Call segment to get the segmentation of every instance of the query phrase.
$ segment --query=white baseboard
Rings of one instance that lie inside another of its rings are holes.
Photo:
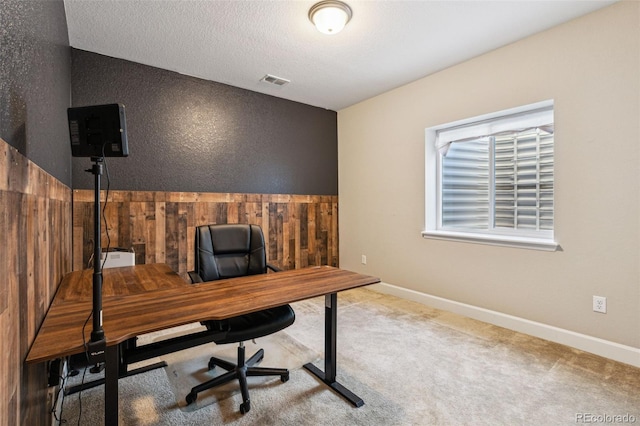
[[[544,324],[474,306],[427,294],[385,283],[379,283],[366,288],[382,293],[393,295],[404,299],[411,300],[435,308],[451,312],[491,324],[547,340],[568,346],[640,368],[640,349]]]

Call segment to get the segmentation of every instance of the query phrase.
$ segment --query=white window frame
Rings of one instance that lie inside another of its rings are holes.
[[[449,123],[425,129],[425,228],[422,233],[423,237],[433,239],[457,241],[550,251],[558,250],[559,245],[554,239],[554,231],[538,231],[534,232],[520,231],[506,231],[495,229],[476,231],[443,229],[442,223],[441,172],[440,168],[442,155],[436,147],[436,139],[439,131],[468,126],[474,123],[493,120],[502,117],[526,113],[546,108],[553,107],[553,100],[545,101]]]

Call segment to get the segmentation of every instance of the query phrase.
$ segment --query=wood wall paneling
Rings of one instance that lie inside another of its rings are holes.
[[[0,374],[0,424],[5,425],[27,424],[32,425],[49,425],[49,413],[47,405],[47,374],[46,363],[26,366],[23,362],[63,275],[71,270],[71,190],[66,186],[20,154],[15,148],[0,139],[0,237],[4,243],[0,260],[0,274],[3,278],[0,287]]]
[[[108,203],[104,204],[106,192],[101,191],[101,208],[104,212],[101,228],[102,246],[119,247],[136,251],[136,263],[166,263],[187,280],[187,271],[194,269],[194,242],[195,228],[200,225],[219,223],[245,223],[261,225],[268,248],[268,261],[283,269],[292,269],[315,265],[325,265],[338,266],[338,196],[310,195],[170,192],[140,191],[110,191]],[[93,190],[73,190],[73,269],[78,270],[87,267],[93,251]]]

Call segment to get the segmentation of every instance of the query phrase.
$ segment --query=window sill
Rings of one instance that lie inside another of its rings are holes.
[[[421,232],[424,238],[453,241],[467,242],[508,247],[529,249],[547,251],[555,251],[559,249],[559,244],[551,240],[539,239],[540,238],[521,237],[467,233],[447,231],[441,231],[430,230]]]

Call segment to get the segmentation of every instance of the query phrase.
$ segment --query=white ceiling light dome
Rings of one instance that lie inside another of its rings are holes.
[[[335,0],[325,0],[313,5],[309,11],[309,19],[321,33],[331,35],[336,34],[342,30],[352,17],[352,10],[346,3]]]

